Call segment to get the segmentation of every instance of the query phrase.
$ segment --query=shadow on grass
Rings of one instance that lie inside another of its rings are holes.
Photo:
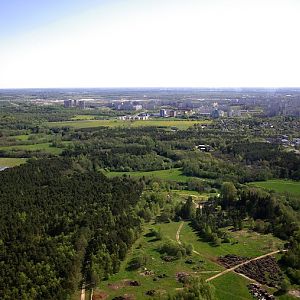
[[[150,243],[156,242],[161,240],[157,238],[153,238],[155,239],[148,240],[148,242],[152,242]]]
[[[188,224],[191,228],[193,233],[198,237],[197,241],[200,242],[202,242],[207,244],[215,248],[220,246],[214,243],[210,241],[206,238],[198,231],[193,227],[191,222],[188,223]]]
[[[150,237],[154,237],[155,236],[155,232],[149,232],[145,234],[144,233],[144,237],[148,237],[146,238]]]
[[[282,296],[286,294],[288,292],[286,291],[278,290],[274,292],[273,295],[277,297],[278,296]]]

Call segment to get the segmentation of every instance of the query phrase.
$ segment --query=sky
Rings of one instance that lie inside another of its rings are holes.
[[[138,87],[300,87],[300,0],[58,0],[0,0],[0,88]]]

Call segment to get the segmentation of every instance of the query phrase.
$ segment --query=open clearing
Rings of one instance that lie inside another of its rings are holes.
[[[26,159],[24,158],[0,158],[0,167],[12,167],[20,165],[26,162]]]
[[[71,118],[72,120],[72,121],[87,120],[94,120],[95,118],[95,116],[91,115],[77,115]]]
[[[13,136],[11,137],[19,141],[27,141],[29,139],[30,135],[24,135],[26,134],[22,135]]]
[[[235,254],[240,256],[251,257],[256,257],[265,254],[274,250],[282,249],[284,243],[279,239],[275,237],[270,234],[261,234],[254,232],[246,230],[248,229],[237,231],[232,231],[231,228],[227,228],[226,231],[231,237],[231,243],[223,243],[219,246],[214,246],[204,241],[197,234],[189,224],[185,223],[181,231],[180,239],[182,242],[189,243],[193,244],[195,250],[208,259],[215,260],[219,256],[229,254]]]
[[[195,251],[191,256],[170,262],[166,262],[162,260],[157,250],[159,246],[164,240],[169,238],[175,241],[180,222],[172,222],[160,224],[145,224],[144,233],[136,242],[128,254],[125,261],[121,265],[120,273],[113,275],[108,281],[103,281],[95,292],[96,294],[101,292],[108,295],[108,299],[118,296],[129,295],[133,295],[135,299],[151,299],[145,293],[149,290],[156,290],[162,293],[174,293],[176,289],[184,287],[182,284],[176,281],[176,273],[181,272],[197,275],[205,279],[226,269],[216,262],[218,256],[233,253],[250,257],[255,257],[269,252],[273,248],[276,250],[282,246],[282,241],[275,238],[270,235],[261,235],[251,232],[243,231],[232,232],[228,229],[234,238],[238,243],[234,245],[228,244],[222,244],[218,247],[214,247],[205,242],[201,241],[197,235],[187,222],[183,222],[183,226],[180,235],[181,242],[192,243]],[[247,288],[249,280],[233,272],[230,272],[213,280],[211,283],[216,289],[216,295],[218,300],[248,300],[253,299]],[[141,270],[133,271],[126,270],[126,266],[131,259],[140,255],[146,255],[150,259],[146,266],[148,271],[153,271],[154,275],[147,275],[141,274]],[[147,235],[153,228],[162,230],[163,241],[158,241],[152,236]],[[129,286],[125,284],[126,280],[135,280],[139,282],[141,286]],[[192,264],[185,263],[187,258],[191,258],[193,262]],[[166,274],[165,278],[157,278],[162,274]],[[290,297],[285,299],[295,299]]]
[[[7,151],[21,150],[28,151],[38,151],[50,153],[54,155],[60,155],[63,150],[63,148],[52,147],[51,144],[52,143],[42,143],[38,144],[22,145],[6,146],[2,146],[1,145],[0,150]],[[67,143],[65,142],[64,143],[67,147]]]
[[[267,180],[269,181],[254,182],[249,185],[253,185],[256,186],[269,190],[274,190],[275,192],[282,193],[289,193],[292,195],[296,196],[300,196],[300,181],[284,180]]]
[[[180,168],[172,168],[174,169],[161,170],[153,171],[149,171],[139,172],[141,171],[133,172],[108,172],[104,174],[110,177],[126,175],[134,177],[144,177],[142,176],[148,177],[159,178],[161,179],[174,181],[179,182],[186,182],[191,178],[193,178],[182,174],[182,172]]]
[[[83,128],[88,128],[105,126],[112,127],[145,127],[149,126],[156,127],[176,127],[183,130],[195,124],[208,124],[212,121],[194,120],[138,120],[134,121],[124,120],[110,119],[108,120],[76,120],[72,121],[54,122],[49,122],[46,124],[50,127],[72,127],[76,129]]]
[[[196,191],[186,190],[171,190],[170,193],[173,198],[178,198],[182,200],[185,199],[187,199],[187,197],[192,197],[192,198],[196,203],[200,202],[207,201],[209,197],[212,197],[218,195],[215,193],[206,193],[204,192],[200,193]]]

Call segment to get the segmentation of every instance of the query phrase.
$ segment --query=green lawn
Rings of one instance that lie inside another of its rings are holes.
[[[16,136],[12,136],[13,138],[19,141],[27,141],[29,139],[30,135],[18,135]]]
[[[196,251],[197,251],[202,255],[210,260],[215,261],[218,256],[229,254],[234,254],[242,256],[251,257],[256,257],[267,253],[273,250],[277,250],[283,248],[283,242],[270,234],[266,235],[260,234],[246,230],[237,231],[233,231],[227,230],[231,237],[233,241],[237,241],[237,244],[223,243],[219,246],[213,246],[199,238],[195,233],[188,223],[185,223],[181,231],[180,239],[184,242],[193,244]]]
[[[299,300],[299,297],[296,297],[288,294],[284,294],[286,295],[278,296],[278,299],[281,300],[297,300],[298,299]]]
[[[50,146],[52,144],[50,143],[39,143],[41,144],[22,145],[6,146],[2,146],[1,145],[0,150],[9,151],[18,150],[37,151],[45,152],[50,153],[54,155],[60,155],[63,150],[62,148],[58,148]]]
[[[215,288],[215,294],[217,299],[220,300],[247,300],[254,299],[250,293],[249,292],[247,286],[249,283],[249,281],[241,276],[235,273],[231,272],[217,278],[211,282],[212,284]]]
[[[94,120],[95,118],[95,116],[91,115],[77,115],[71,118],[71,119],[75,121],[84,120]]]
[[[124,120],[111,119],[107,120],[87,120],[85,119],[83,120],[66,121],[60,122],[49,122],[46,124],[50,127],[67,127],[67,126],[75,128],[87,128],[104,126],[113,127],[141,127],[145,126],[162,127],[176,127],[183,130],[186,129],[194,124],[206,124],[211,123],[211,121],[193,120],[166,120],[162,119],[146,120],[145,121],[139,120],[134,121]]]
[[[24,158],[0,158],[0,167],[12,167],[20,165],[26,162],[26,159]]]
[[[183,286],[176,281],[176,272],[192,272],[191,265],[185,264],[185,258],[171,262],[166,262],[162,260],[157,250],[158,247],[161,241],[154,241],[154,238],[143,235],[134,245],[132,249],[128,254],[126,260],[122,262],[120,272],[114,275],[107,281],[102,282],[98,289],[110,295],[108,299],[112,299],[114,297],[126,294],[131,294],[135,295],[135,299],[148,299],[150,298],[144,294],[150,289],[160,290],[165,292],[174,292],[176,288],[180,288]],[[129,261],[134,257],[142,254],[149,256],[149,261],[147,265],[147,269],[155,272],[155,275],[145,276],[141,275],[139,271],[129,271],[125,269]],[[146,225],[144,233],[146,234],[150,232],[150,228],[160,228],[165,238],[173,238],[174,240],[179,223],[173,222],[172,223],[155,225]],[[121,284],[125,279],[136,280],[142,285],[139,287],[133,287],[127,286],[115,290],[110,287],[109,284]],[[165,274],[168,276],[153,282],[153,278],[161,274]]]
[[[282,242],[272,236],[266,235],[258,235],[254,232],[249,233],[242,231],[236,233],[235,238],[240,243],[236,245],[227,245],[223,244],[219,247],[213,247],[201,241],[186,221],[179,236],[182,242],[192,243],[194,247],[200,254],[194,253],[190,256],[194,264],[185,264],[186,258],[181,259],[171,262],[166,262],[162,260],[157,250],[161,242],[145,234],[149,233],[151,228],[160,229],[163,236],[163,240],[170,238],[175,241],[177,232],[180,222],[171,222],[160,224],[146,224],[144,227],[144,233],[135,243],[132,248],[128,253],[126,259],[121,264],[120,272],[110,277],[107,281],[103,281],[95,291],[95,295],[102,293],[108,295],[107,300],[117,296],[128,295],[134,295],[136,299],[150,299],[145,295],[146,291],[153,289],[165,293],[174,293],[178,288],[182,288],[182,284],[176,281],[176,273],[181,272],[185,272],[199,276],[206,279],[218,272],[225,269],[216,262],[216,258],[220,255],[231,253],[247,256],[257,256],[263,253],[268,253],[272,247],[282,246]],[[248,280],[232,272],[220,277],[210,282],[215,288],[216,300],[229,300],[233,299],[242,300],[248,300],[253,299],[247,288]],[[154,271],[154,275],[145,276],[141,274],[141,270],[133,271],[126,270],[126,266],[130,260],[139,255],[144,255],[148,256],[149,260],[146,266],[148,270]],[[136,280],[141,284],[139,287],[125,286],[124,280]],[[161,274],[166,274],[167,278],[152,280]],[[268,242],[272,240],[272,245]]]
[[[284,180],[267,180],[269,181],[254,182],[249,185],[252,185],[257,186],[269,190],[273,190],[279,193],[289,193],[292,195],[296,196],[300,196],[300,181]]]
[[[195,202],[198,202],[207,201],[209,197],[216,196],[216,193],[204,193],[206,192],[200,193],[196,191],[186,190],[171,190],[170,194],[175,198],[185,199],[190,196],[192,197]]]
[[[104,173],[109,177],[121,176],[125,174],[134,177],[143,177],[141,176],[158,178],[162,179],[180,182],[187,182],[191,177],[186,176],[182,174],[182,172],[180,168],[173,168],[175,169],[159,170],[155,171],[139,172],[110,172]]]

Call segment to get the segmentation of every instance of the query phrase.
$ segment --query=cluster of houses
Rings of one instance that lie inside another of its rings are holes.
[[[280,144],[286,146],[296,147],[300,146],[300,138],[296,138],[288,139],[290,138],[286,135],[282,135],[274,138],[266,138],[266,141],[269,143],[276,144]]]
[[[148,120],[150,116],[149,114],[145,113],[140,113],[142,114],[132,115],[127,115],[118,117],[119,120]]]

